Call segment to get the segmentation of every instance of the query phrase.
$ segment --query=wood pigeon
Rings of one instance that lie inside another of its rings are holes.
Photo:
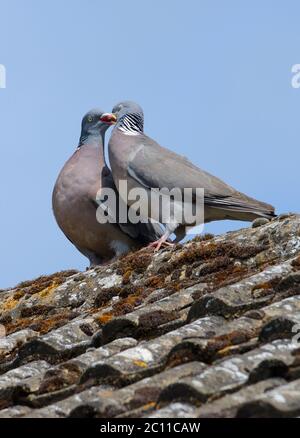
[[[251,221],[258,217],[269,218],[275,217],[274,208],[270,205],[256,200],[238,191],[221,180],[196,166],[187,159],[161,146],[144,133],[144,117],[142,108],[135,102],[126,101],[118,104],[113,108],[112,113],[105,113],[104,118],[116,116],[116,122],[109,143],[109,158],[114,180],[117,188],[121,180],[127,180],[129,188],[141,187],[147,190],[150,197],[150,191],[166,188],[170,190],[174,188],[189,188],[194,189],[192,203],[197,200],[196,188],[204,188],[204,222],[228,219],[232,220]],[[185,235],[186,224],[170,220],[162,237],[149,245],[158,250],[168,239],[171,234],[175,233],[177,241],[182,239]],[[155,212],[154,218],[150,211],[149,216],[156,220],[160,212]]]
[[[96,214],[99,204],[97,200],[103,189],[110,188],[114,190],[118,202],[118,194],[114,184],[111,172],[106,164],[104,154],[104,145],[105,133],[114,120],[114,116],[105,118],[105,121],[101,120],[104,112],[97,109],[89,111],[83,118],[81,134],[79,144],[75,152],[66,163],[58,176],[53,192],[52,202],[54,214],[57,222],[62,231],[78,250],[88,258],[91,266],[108,262],[121,255],[131,250],[137,249],[161,237],[163,233],[161,225],[154,223],[140,223],[136,224],[126,223],[99,223]],[[128,208],[126,204],[126,212]]]

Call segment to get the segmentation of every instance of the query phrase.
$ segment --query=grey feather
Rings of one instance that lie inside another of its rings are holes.
[[[196,197],[196,188],[204,188],[205,222],[216,220],[229,219],[250,221],[258,217],[265,217],[270,218],[274,216],[274,208],[270,205],[243,194],[221,180],[196,166],[187,159],[161,146],[156,142],[144,134],[143,129],[136,133],[127,128],[121,129],[127,116],[137,112],[139,107],[136,103],[126,102],[117,105],[113,111],[118,116],[118,121],[113,131],[109,144],[109,154],[114,180],[117,185],[121,178],[128,180],[129,187],[139,186],[149,189],[166,187],[170,190],[176,187],[180,189],[189,188],[193,189],[193,196]],[[139,115],[143,117],[142,109]]]
[[[118,193],[115,186],[110,169],[106,166],[103,149],[105,132],[109,126],[100,120],[103,110],[92,110],[83,118],[81,134],[78,148],[64,166],[57,179],[53,192],[52,202],[54,214],[58,224],[66,236],[76,247],[82,253],[89,258],[91,265],[99,264],[111,260],[121,254],[140,247],[157,239],[163,234],[162,226],[155,224],[108,223],[102,224],[97,221],[96,212],[99,206],[96,201],[97,194],[101,188],[113,188],[118,201]]]

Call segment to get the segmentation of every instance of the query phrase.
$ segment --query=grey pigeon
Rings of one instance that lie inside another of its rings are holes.
[[[98,223],[96,216],[96,211],[99,206],[95,199],[100,188],[111,188],[115,191],[118,201],[118,196],[110,170],[105,163],[104,152],[104,145],[105,133],[116,117],[107,117],[105,121],[101,120],[104,111],[98,110],[92,110],[85,115],[82,121],[82,129],[78,148],[64,166],[59,175],[54,188],[52,201],[55,218],[59,226],[69,240],[75,245],[77,249],[89,259],[91,266],[100,264],[110,261],[116,257],[156,240],[164,233],[159,224],[151,223],[145,224],[141,223],[134,225],[130,223]]]
[[[183,157],[161,146],[145,134],[143,129],[144,121],[143,111],[139,105],[133,102],[125,101],[115,106],[110,114],[116,116],[117,120],[109,142],[109,158],[114,180],[117,188],[121,179],[128,181],[128,188],[141,187],[147,190],[166,188],[170,190],[176,187],[181,189],[188,188],[194,189],[199,188],[204,188],[204,222],[228,219],[246,221],[251,221],[258,217],[271,218],[275,216],[274,209],[271,205],[255,200],[231,187],[218,178],[199,168]],[[166,223],[166,230],[164,235],[151,245],[158,250],[166,241],[174,231],[178,241],[185,236],[185,223]]]

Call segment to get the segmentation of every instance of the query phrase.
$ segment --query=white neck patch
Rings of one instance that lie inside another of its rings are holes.
[[[138,135],[143,134],[143,118],[140,114],[134,113],[130,114],[126,114],[121,118],[119,122],[118,129],[125,133],[127,135]]]
[[[132,130],[127,130],[129,129],[122,127],[124,126],[121,126],[117,128],[125,134],[125,135],[136,136],[140,135],[140,133]]]

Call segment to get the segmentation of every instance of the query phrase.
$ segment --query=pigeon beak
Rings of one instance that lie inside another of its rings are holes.
[[[117,122],[117,118],[115,114],[111,113],[104,113],[100,118],[101,121],[109,125],[113,125]]]

